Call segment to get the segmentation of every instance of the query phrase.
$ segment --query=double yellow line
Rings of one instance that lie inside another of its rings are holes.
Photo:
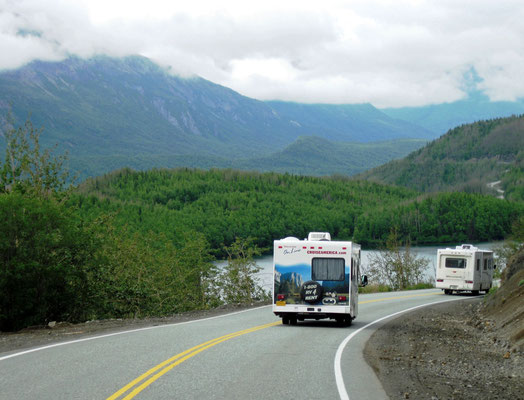
[[[256,331],[281,324],[281,320],[239,331],[210,340],[182,352],[164,361],[146,372],[110,396],[105,400],[114,400],[119,399],[124,400],[128,400],[133,398],[143,390],[173,368],[203,351],[218,344],[239,336]],[[361,304],[377,302],[396,299],[414,297],[435,295],[441,293],[426,293],[419,294],[389,297],[358,302]]]
[[[236,332],[216,338],[198,345],[176,355],[168,359],[149,370],[106,399],[109,400],[115,400],[119,398],[123,400],[128,400],[134,397],[147,387],[176,366],[205,350],[218,344],[239,336],[256,331],[281,324],[281,320],[263,325],[262,325]]]

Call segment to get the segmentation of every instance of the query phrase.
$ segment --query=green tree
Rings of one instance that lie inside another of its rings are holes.
[[[44,323],[51,320],[79,320],[85,317],[87,310],[84,306],[88,299],[87,274],[91,266],[91,255],[97,246],[83,225],[67,208],[55,201],[39,197],[28,197],[16,192],[0,194],[0,282],[0,330],[16,330],[29,325]]]
[[[260,255],[260,251],[256,246],[252,246],[252,239],[245,239],[237,238],[230,246],[224,247],[227,254],[227,263],[219,277],[219,285],[223,299],[228,304],[242,304],[251,302],[255,300],[264,300],[269,296],[260,285],[256,276],[261,269],[255,262],[254,257]]]
[[[43,128],[37,130],[28,118],[23,126],[15,127],[13,123],[12,113],[8,113],[2,132],[6,143],[6,154],[0,169],[0,193],[15,191],[41,196],[60,193],[67,183],[69,173],[64,168],[64,162],[68,158],[64,155],[54,157],[50,149],[42,149],[40,145],[40,138]]]
[[[41,130],[36,130],[29,120],[21,127],[6,126],[3,132],[6,143],[6,152],[4,161],[0,166],[0,255],[0,330],[14,330],[31,324],[42,323],[52,319],[75,320],[83,318],[86,312],[84,305],[88,296],[87,272],[91,267],[91,255],[95,249],[94,241],[81,220],[69,209],[57,201],[66,183],[67,173],[62,170],[64,157],[54,157],[51,152],[40,148],[39,139]],[[6,120],[10,123],[12,119],[9,113]]]
[[[368,273],[370,281],[380,284],[386,284],[397,290],[404,290],[410,286],[422,282],[424,278],[424,272],[430,261],[425,258],[419,258],[410,251],[410,243],[406,242],[403,246],[399,239],[397,229],[392,229],[386,241],[386,247],[370,257]]]

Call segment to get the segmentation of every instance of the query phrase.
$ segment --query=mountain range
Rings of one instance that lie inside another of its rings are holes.
[[[48,146],[56,143],[61,151],[68,151],[71,166],[82,178],[97,175],[126,166],[136,169],[184,166],[206,168],[214,167],[265,170],[317,175],[341,174],[350,175],[361,172],[396,158],[401,158],[439,135],[434,127],[413,118],[398,119],[391,110],[381,111],[369,104],[345,105],[305,104],[275,101],[261,101],[249,98],[234,91],[201,78],[181,78],[160,67],[147,58],[135,56],[120,59],[100,56],[85,60],[72,57],[60,62],[34,61],[19,69],[0,72],[0,119],[11,109],[17,124],[21,124],[29,117],[35,126],[43,128],[42,143]],[[0,140],[0,150],[6,144]]]
[[[389,108],[379,110],[392,118],[404,120],[425,128],[437,135],[442,135],[451,129],[464,124],[473,123],[477,121],[524,114],[524,99],[519,99],[516,101],[492,101],[485,95],[478,91],[471,91],[466,99],[460,100],[454,102],[417,107]]]

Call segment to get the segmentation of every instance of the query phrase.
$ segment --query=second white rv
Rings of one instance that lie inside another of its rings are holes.
[[[445,294],[468,291],[475,295],[482,291],[488,292],[491,287],[493,279],[493,273],[496,266],[494,264],[493,251],[480,249],[470,244],[464,244],[453,248],[439,249],[437,253],[436,288],[443,289]]]

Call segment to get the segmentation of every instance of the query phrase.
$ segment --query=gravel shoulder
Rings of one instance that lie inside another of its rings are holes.
[[[241,306],[230,305],[210,310],[188,312],[165,317],[137,319],[119,319],[97,320],[74,324],[62,322],[45,326],[37,326],[24,329],[18,332],[0,332],[0,354],[6,352],[21,351],[37,347],[63,342],[75,340],[95,335],[101,335],[130,330],[154,326],[179,323],[199,319],[213,317],[267,305],[264,303],[256,303],[256,304]]]

